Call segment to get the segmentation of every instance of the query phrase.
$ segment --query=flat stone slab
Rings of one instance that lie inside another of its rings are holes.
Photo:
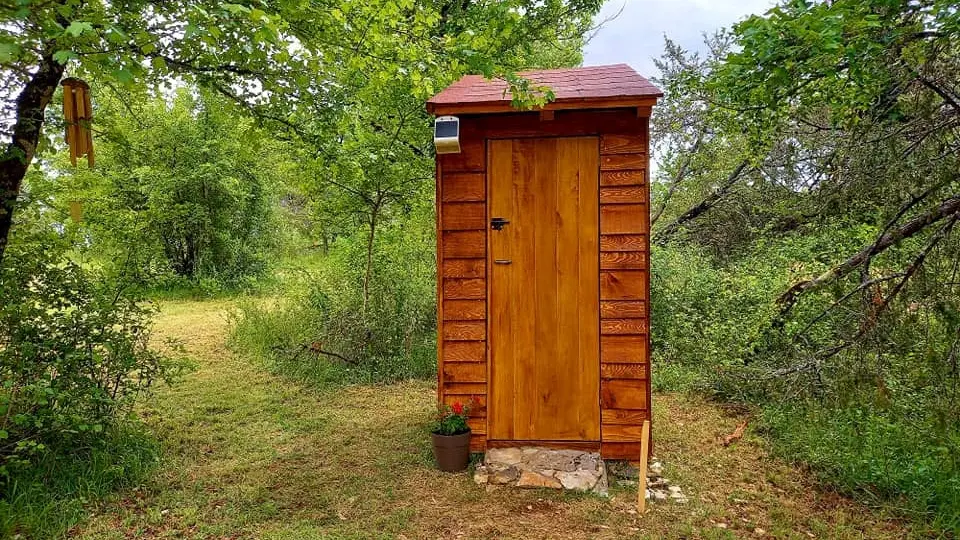
[[[477,467],[474,476],[475,483],[491,486],[507,485],[528,488],[565,489],[575,491],[592,491],[606,496],[607,484],[606,469],[599,453],[538,447],[520,447],[491,449],[486,452],[483,464]]]

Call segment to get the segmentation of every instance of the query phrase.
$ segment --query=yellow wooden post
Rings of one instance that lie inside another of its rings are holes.
[[[641,436],[641,456],[638,477],[638,512],[642,515],[646,509],[647,468],[648,464],[650,425],[650,420],[644,420]]]

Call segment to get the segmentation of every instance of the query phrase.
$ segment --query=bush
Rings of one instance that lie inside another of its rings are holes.
[[[35,466],[49,452],[70,454],[102,444],[105,433],[123,424],[133,400],[159,379],[165,378],[171,365],[165,357],[148,348],[151,308],[117,282],[68,260],[54,235],[29,235],[25,232],[8,249],[4,265],[0,270],[0,381],[0,485],[9,486],[11,479]]]
[[[289,286],[285,297],[271,305],[250,300],[241,306],[232,340],[235,348],[266,360],[280,371],[320,383],[363,382],[382,382],[435,375],[436,294],[434,240],[427,216],[415,216],[386,227],[378,234],[366,301],[364,295],[366,232],[361,230],[352,235],[339,238],[315,268],[306,271],[295,285]]]

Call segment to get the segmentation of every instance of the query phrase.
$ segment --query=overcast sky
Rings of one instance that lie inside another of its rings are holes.
[[[626,63],[645,76],[655,76],[659,74],[652,61],[652,57],[659,57],[663,49],[663,36],[667,35],[686,49],[703,51],[702,35],[732,24],[753,13],[761,14],[775,3],[771,0],[608,0],[597,19],[601,21],[614,15],[622,9],[622,13],[615,19],[607,22],[585,49],[584,66]]]

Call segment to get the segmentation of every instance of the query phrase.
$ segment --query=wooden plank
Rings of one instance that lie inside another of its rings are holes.
[[[442,168],[445,173],[454,172],[476,172],[483,171],[485,167],[485,149],[484,139],[477,137],[471,137],[466,134],[461,134],[460,142],[461,152],[454,154],[442,154],[438,156]]]
[[[454,202],[485,201],[485,176],[483,172],[475,173],[458,173],[444,172],[441,179],[442,187],[442,193],[441,198],[443,202]]]
[[[626,170],[606,171],[600,172],[600,185],[605,187],[608,186],[626,186],[624,185],[643,186],[646,182],[645,169],[640,170]]]
[[[486,325],[484,321],[445,321],[442,330],[444,340],[457,341],[463,341],[484,340],[486,337]]]
[[[642,270],[647,268],[647,259],[645,251],[621,251],[619,252],[614,251],[610,252],[602,252],[600,255],[600,268],[605,270],[628,269]]]
[[[646,142],[643,131],[631,134],[605,134],[600,137],[600,152],[602,155],[615,154],[629,154],[646,152]]]
[[[601,320],[601,335],[647,334],[647,326],[646,319],[638,318],[630,319],[605,319]]]
[[[615,205],[602,205],[600,209],[600,233],[605,234],[647,234],[647,222],[645,218],[648,208],[646,204],[617,204]]]
[[[442,248],[444,257],[457,258],[481,258],[485,257],[486,251],[486,230],[480,231],[446,231],[442,232]]]
[[[613,442],[641,442],[643,431],[642,420],[639,424],[633,425],[616,425],[604,424],[602,430],[602,440]]]
[[[601,252],[636,251],[641,251],[645,252],[647,249],[647,236],[638,234],[626,234],[612,235],[602,234],[600,237],[600,246]]]
[[[486,363],[482,362],[472,363],[457,362],[455,363],[445,363],[443,367],[444,373],[444,380],[450,383],[468,383],[485,382],[487,374],[486,367]]]
[[[626,154],[604,155],[600,157],[600,171],[619,170],[640,170],[645,168],[647,163],[647,158],[645,154],[636,153],[632,154]]]
[[[476,418],[468,417],[468,424],[473,434],[481,435],[485,435],[487,431],[487,419],[484,417],[480,418]]]
[[[640,363],[601,363],[601,378],[606,379],[646,379],[647,375],[646,364]]]
[[[638,301],[623,300],[619,301],[603,301],[600,305],[600,312],[601,318],[615,319],[616,318],[640,318],[646,316],[646,306],[645,301]]]
[[[449,202],[443,204],[441,230],[482,230],[486,228],[486,205],[482,202]]]
[[[634,133],[643,131],[644,121],[637,118],[634,110],[620,109],[618,110],[596,111],[571,110],[557,111],[552,121],[541,123],[538,112],[522,112],[510,114],[487,115],[461,122],[461,136],[504,139],[511,138],[559,136],[572,137],[594,135],[611,132]]]
[[[647,466],[648,466],[650,436],[650,420],[645,420],[641,429],[641,446],[640,465],[638,475],[638,486],[639,490],[638,497],[638,510],[640,514],[645,513],[646,507]]]
[[[598,362],[600,333],[598,327],[600,297],[598,285],[599,279],[599,202],[596,194],[599,189],[599,163],[598,140],[581,140],[578,173],[580,183],[578,187],[579,205],[577,222],[580,265],[578,281],[579,285],[577,301],[579,308],[579,347],[580,361],[578,382],[580,394],[590,406],[578,408],[578,422],[584,427],[580,434],[582,438],[590,439],[600,433],[600,408],[597,397],[600,389],[600,378],[596,368]]]
[[[600,204],[642,204],[646,203],[646,188],[643,186],[610,186],[610,187],[600,187]]]
[[[647,360],[646,354],[647,346],[647,340],[645,336],[629,335],[607,335],[601,337],[601,363],[621,363],[646,364]]]
[[[443,343],[442,361],[446,362],[481,362],[486,360],[486,341],[451,341]]]
[[[442,261],[442,277],[447,278],[481,278],[485,277],[486,269],[486,260],[482,258],[464,259],[453,259],[447,258]]]
[[[468,410],[468,417],[486,418],[486,410],[487,396],[482,394],[468,396],[460,395],[449,395],[444,397],[444,403],[451,406],[456,403],[460,403],[467,406]]]
[[[487,439],[487,448],[506,448],[528,446],[586,451],[596,451],[600,449],[601,445],[600,441],[558,441],[536,440],[517,440]]]
[[[466,321],[469,320],[485,320],[486,310],[486,304],[485,300],[447,300],[444,304],[444,309],[443,320],[447,321],[456,320]]]
[[[482,434],[472,433],[470,441],[470,449],[471,453],[481,453],[486,451],[486,435]]]
[[[638,461],[640,458],[641,450],[641,443],[637,442],[601,442],[600,452],[603,459],[619,460]]]
[[[443,281],[443,290],[444,300],[461,299],[481,299],[486,297],[486,280],[481,278],[460,279],[454,278],[445,278]],[[446,301],[444,305],[446,309]]]
[[[544,105],[542,109],[547,110],[562,111],[571,109],[581,113],[586,109],[595,114],[600,114],[599,109],[629,110],[634,117],[641,118],[648,118],[652,111],[652,106],[656,104],[656,98],[645,96],[612,96],[608,97],[574,97],[557,99]],[[427,103],[427,112],[436,116],[445,115],[478,115],[482,118],[490,116],[499,116],[518,111],[509,100],[499,99],[494,99],[487,101],[471,101],[455,103]]]
[[[647,298],[646,285],[646,272],[639,270],[620,270],[616,271],[608,270],[602,270],[600,276],[600,290],[601,300],[639,300]]]
[[[449,396],[458,395],[462,396],[485,395],[487,394],[487,383],[444,383],[444,392],[445,396]]]
[[[646,381],[639,379],[625,379],[623,380],[601,380],[601,404],[602,408],[611,409],[647,409]]]
[[[602,423],[604,426],[611,425],[634,425],[638,426],[642,424],[644,420],[648,419],[648,410],[642,410],[606,409],[602,410]],[[606,436],[601,439],[607,441]]]

